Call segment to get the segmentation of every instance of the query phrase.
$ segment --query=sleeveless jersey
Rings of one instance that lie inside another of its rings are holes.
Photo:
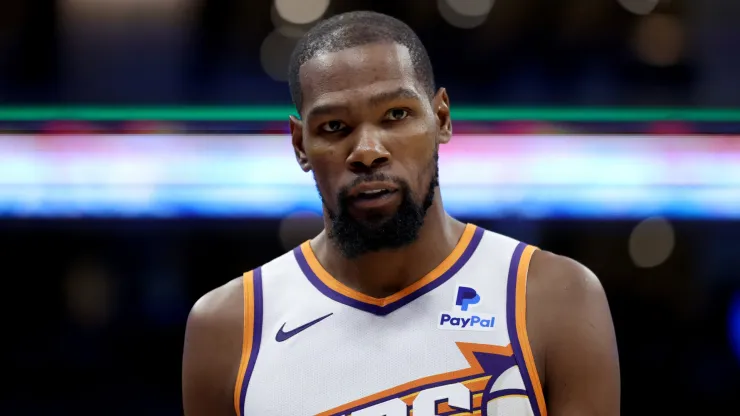
[[[435,270],[402,291],[382,299],[368,296],[346,287],[322,269],[308,242],[267,264],[244,275],[244,343],[234,397],[237,416],[299,416],[308,415],[335,416],[532,415],[546,415],[544,398],[526,331],[526,281],[530,259],[536,248],[495,233],[468,224],[456,248]]]

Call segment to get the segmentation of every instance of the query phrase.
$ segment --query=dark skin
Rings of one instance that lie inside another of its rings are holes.
[[[300,73],[304,99],[301,120],[291,117],[290,126],[297,160],[303,170],[313,172],[329,209],[335,210],[338,191],[360,174],[378,171],[405,179],[417,200],[421,200],[433,172],[429,167],[436,147],[450,141],[452,134],[449,99],[445,89],[440,89],[431,100],[417,80],[406,48],[395,44],[372,44],[319,56],[306,63]],[[527,327],[537,370],[545,391],[549,415],[619,416],[620,386],[618,358],[612,320],[604,292],[597,278],[587,269],[573,260],[538,250],[531,260],[527,294]],[[235,415],[233,396],[241,353],[243,300],[241,279],[237,279],[203,296],[195,305],[188,318],[183,363],[183,390],[185,414],[189,416]],[[416,241],[402,249],[369,253],[353,259],[345,258],[324,232],[312,240],[311,245],[323,267],[345,285],[373,297],[385,297],[407,287],[433,269],[451,252],[463,233],[465,225],[445,213],[438,189]],[[330,227],[332,222],[325,220],[325,227]]]

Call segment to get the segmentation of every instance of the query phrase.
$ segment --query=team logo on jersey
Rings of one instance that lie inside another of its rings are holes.
[[[481,298],[473,287],[459,285],[455,291],[454,312],[446,311],[441,313],[439,317],[438,324],[438,329],[489,331],[494,329],[495,317],[491,314],[476,312],[472,312],[470,309],[480,304]]]
[[[467,287],[463,286],[459,286],[457,290],[456,300],[455,304],[460,307],[462,311],[467,311],[470,306],[478,304],[480,301],[480,297],[474,289]]]

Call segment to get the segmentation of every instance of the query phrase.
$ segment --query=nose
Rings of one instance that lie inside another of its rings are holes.
[[[375,170],[390,163],[391,157],[390,152],[385,148],[378,134],[368,131],[356,131],[359,137],[355,146],[347,159],[348,168],[355,172],[365,172]]]

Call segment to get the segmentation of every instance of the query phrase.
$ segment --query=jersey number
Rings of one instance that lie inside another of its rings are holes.
[[[471,410],[471,392],[467,387],[460,383],[456,383],[432,388],[421,391],[412,403],[413,416],[437,416],[437,404],[442,401],[446,401],[451,407],[458,408],[462,410]],[[409,416],[409,409],[405,402],[398,398],[395,398],[352,413],[351,416]]]

